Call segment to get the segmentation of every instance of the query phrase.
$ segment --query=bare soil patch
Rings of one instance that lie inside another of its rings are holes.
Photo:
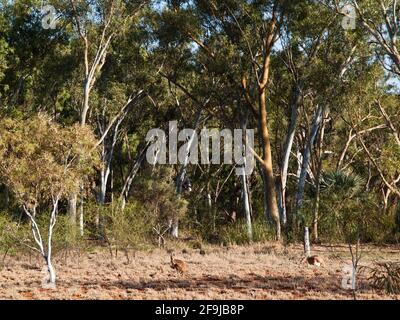
[[[353,299],[352,292],[342,289],[343,267],[351,262],[350,254],[346,246],[314,246],[312,252],[322,257],[325,262],[323,267],[309,266],[301,261],[303,248],[299,245],[284,247],[271,244],[257,244],[248,246],[226,247],[205,247],[206,255],[201,255],[198,249],[175,250],[176,257],[188,262],[189,274],[180,275],[170,267],[170,258],[168,252],[162,249],[132,253],[130,263],[122,253],[112,259],[107,250],[101,249],[80,255],[70,254],[67,258],[59,257],[55,259],[58,282],[56,289],[44,289],[41,284],[44,274],[42,261],[38,258],[30,259],[25,256],[7,257],[5,265],[0,271],[0,299]],[[400,261],[400,248],[393,246],[378,247],[370,246],[365,248],[361,265],[370,267],[374,261]],[[368,271],[363,271],[358,278],[358,299],[399,299],[400,296],[388,295],[373,288],[368,280]]]

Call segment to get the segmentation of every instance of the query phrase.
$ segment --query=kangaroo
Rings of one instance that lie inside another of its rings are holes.
[[[174,253],[171,253],[171,257],[170,255],[171,261],[171,268],[174,269],[181,274],[187,273],[188,269],[186,262],[182,261],[183,260],[174,259]]]
[[[314,265],[318,267],[319,267],[324,264],[324,262],[322,258],[318,256],[309,256],[311,257],[307,257],[306,259],[309,265]]]

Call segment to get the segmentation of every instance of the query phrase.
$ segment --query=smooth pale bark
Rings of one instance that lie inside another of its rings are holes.
[[[250,208],[249,193],[247,179],[247,177],[244,173],[245,170],[243,169],[242,179],[243,199],[243,205],[245,213],[246,221],[247,233],[249,241],[252,241],[253,237],[252,225]]]
[[[179,198],[181,196],[183,183],[185,179],[187,171],[187,166],[189,162],[190,155],[190,151],[192,147],[196,137],[196,133],[200,125],[201,119],[201,110],[197,112],[193,133],[190,137],[186,145],[185,156],[184,160],[180,168],[176,181],[176,192]],[[179,237],[179,219],[177,218],[170,219],[171,235],[174,239]]]
[[[175,219],[173,219],[171,225],[171,236],[174,238],[179,238],[179,220]]]
[[[311,155],[312,148],[318,132],[319,127],[323,119],[324,115],[324,109],[321,105],[317,105],[315,113],[308,140],[302,156],[302,164],[298,183],[297,190],[295,198],[295,209],[293,213],[293,223],[296,224],[297,222],[297,213],[301,206],[303,202],[304,193],[304,189],[307,176],[308,168]]]
[[[111,41],[115,34],[113,31],[106,37],[111,20],[114,16],[114,2],[111,1],[110,11],[107,17],[105,17],[102,34],[100,35],[93,61],[89,61],[89,52],[91,44],[90,43],[81,19],[78,14],[75,2],[71,0],[73,22],[77,29],[84,46],[83,56],[84,68],[84,75],[85,79],[83,87],[83,99],[80,114],[80,123],[82,127],[87,124],[87,117],[90,107],[90,95],[96,81],[96,78],[101,71],[105,63]],[[80,204],[80,221],[81,235],[83,235],[83,199]],[[70,214],[72,218],[77,216],[76,204],[72,203],[68,203],[71,209]],[[70,201],[74,202],[78,195],[74,194],[70,194]]]
[[[68,213],[70,216],[71,221],[76,222],[77,212],[77,204],[78,194],[76,193],[71,193],[68,199]]]
[[[46,264],[48,275],[45,279],[43,285],[49,288],[54,288],[56,283],[56,273],[54,268],[52,264],[52,239],[54,227],[56,222],[56,218],[58,210],[58,205],[60,197],[60,194],[59,194],[53,198],[52,205],[53,207],[51,212],[48,230],[47,249],[46,250],[41,232],[39,227],[36,221],[36,207],[30,210],[24,205],[23,207],[24,211],[29,218],[31,223],[31,228],[34,240],[37,246],[36,250],[39,252],[44,259]]]
[[[196,133],[200,125],[201,117],[201,112],[200,110],[197,114],[194,126],[194,130],[187,144],[186,143],[185,157],[184,161],[181,166],[177,177],[176,184],[176,193],[181,196],[182,190],[182,186],[186,176],[186,171],[188,163],[189,163],[190,151],[192,147],[195,140]]]
[[[304,252],[306,257],[310,257],[311,255],[310,245],[309,234],[309,229],[310,228],[306,227],[304,229]]]
[[[144,147],[139,154],[139,155],[128,175],[125,179],[123,187],[119,199],[120,197],[120,209],[123,211],[125,208],[126,204],[133,181],[136,175],[140,168],[140,167],[146,156],[146,152],[148,148],[152,141],[148,141],[146,145]]]
[[[245,214],[247,231],[248,240],[251,242],[253,239],[253,235],[251,215],[251,209],[249,191],[248,181],[245,168],[246,168],[246,159],[244,156],[244,165],[242,168],[242,176],[241,174],[242,182],[242,190],[243,206]],[[244,135],[243,139],[244,137],[247,147],[247,136],[246,132],[247,128],[247,113],[246,116],[242,116],[241,119],[241,128]]]
[[[260,107],[260,125],[262,137],[263,145],[263,161],[261,164],[262,169],[265,175],[265,200],[267,205],[268,211],[275,223],[276,231],[276,236],[278,240],[280,240],[281,234],[280,220],[278,207],[277,202],[275,184],[273,169],[271,148],[269,132],[267,125],[266,97],[265,88],[261,93],[259,101]]]
[[[301,171],[303,160],[303,156],[300,150],[300,146],[298,144],[297,146],[296,158],[297,160],[297,166],[296,177],[298,182],[300,178]]]
[[[320,198],[321,176],[322,169],[323,141],[324,141],[326,124],[325,119],[323,119],[318,142],[318,160],[316,178],[316,194],[314,207],[313,226],[312,232],[313,234],[314,241],[317,242],[318,240],[318,226],[319,214]]]
[[[47,258],[46,260],[48,272],[48,281],[51,286],[55,286],[56,282],[56,275],[55,268],[54,268],[50,259],[51,258]]]
[[[78,196],[76,193],[72,193],[74,194],[71,194],[68,200],[68,213],[70,217],[71,223],[75,226],[76,226],[77,208],[77,204]]]
[[[52,243],[53,229],[55,225],[56,221],[56,215],[58,211],[58,197],[55,203],[54,201],[53,207],[54,206],[51,216],[49,225],[48,236],[47,255],[45,258],[47,264],[49,276],[49,284],[55,286],[56,280],[56,273],[51,261],[52,255]]]
[[[258,94],[257,98],[259,106],[259,111],[257,112],[256,107],[252,100],[251,95],[247,87],[247,80],[245,74],[241,80],[245,98],[251,111],[256,117],[258,121],[262,140],[263,155],[257,157],[263,172],[265,203],[265,213],[269,213],[275,223],[276,229],[276,237],[279,241],[281,237],[281,230],[279,212],[276,196],[276,190],[274,178],[269,132],[267,125],[266,90],[268,84],[272,49],[274,46],[278,36],[277,9],[279,5],[279,1],[274,1],[273,5],[272,16],[269,25],[264,25],[264,31],[268,29],[261,38],[263,45],[261,50],[263,57],[261,72],[255,62],[253,66],[253,75],[258,85]],[[187,35],[193,40],[213,59],[215,59],[214,54],[209,50],[207,46],[192,35]],[[228,76],[233,83],[237,82],[233,78]],[[249,51],[250,55],[252,55],[252,50]]]
[[[270,25],[270,29],[264,40],[264,55],[262,73],[260,80],[259,78],[258,88],[259,94],[258,98],[259,106],[259,123],[262,141],[263,155],[261,165],[265,175],[264,184],[266,200],[265,201],[267,205],[268,211],[275,223],[277,240],[280,240],[281,236],[281,230],[279,212],[277,201],[275,183],[273,169],[272,156],[269,131],[268,128],[268,118],[266,100],[266,90],[269,79],[271,56],[272,47],[273,47],[276,40],[276,31],[277,25],[275,7],[274,9]]]
[[[286,191],[288,171],[290,156],[292,149],[295,136],[295,132],[297,123],[298,115],[298,105],[300,100],[302,89],[302,83],[301,83],[293,88],[291,100],[291,114],[289,126],[285,144],[285,148],[283,154],[283,158],[281,172],[281,182],[279,190],[279,206],[281,222],[284,226],[287,222],[286,203]]]
[[[110,176],[111,166],[118,134],[120,126],[125,117],[126,113],[118,119],[115,123],[111,131],[111,135],[110,139],[104,139],[103,141],[102,156],[102,160],[104,165],[100,171],[100,182],[101,180],[99,199],[99,203],[103,205],[105,204],[108,181]],[[104,132],[104,128],[100,131]]]
[[[83,236],[84,234],[84,189],[82,185],[80,189],[81,190],[79,208],[79,223],[80,235]]]

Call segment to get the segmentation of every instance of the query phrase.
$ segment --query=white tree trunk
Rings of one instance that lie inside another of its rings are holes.
[[[304,252],[306,257],[310,257],[311,255],[310,245],[309,234],[309,229],[310,228],[306,227],[304,229]]]
[[[318,226],[319,216],[320,198],[321,180],[322,168],[323,146],[324,139],[325,135],[325,131],[326,123],[323,118],[320,133],[318,143],[318,152],[317,150],[318,157],[316,177],[316,193],[314,206],[313,225],[312,232],[315,243],[318,241]],[[329,112],[326,112],[326,117],[324,114],[324,118],[328,117]]]
[[[245,169],[243,168],[242,182],[243,198],[243,203],[245,214],[246,219],[247,233],[249,241],[252,241],[253,237],[252,224],[251,217],[251,213],[249,197],[249,191],[247,181],[247,177],[244,173]]]
[[[74,193],[70,195],[68,203],[68,212],[70,216],[71,220],[71,221],[74,225],[76,223],[77,211],[77,197],[78,197],[76,193]]]
[[[301,96],[302,88],[302,83],[298,84],[300,85],[294,88],[292,92],[291,103],[291,116],[288,131],[286,138],[285,147],[283,155],[283,159],[281,171],[281,184],[278,189],[279,195],[278,194],[279,199],[278,204],[280,212],[281,220],[281,224],[285,225],[287,221],[286,206],[286,191],[288,171],[290,156],[292,149],[295,136],[295,131],[297,123],[298,115],[298,104]]]
[[[40,253],[44,259],[46,263],[47,273],[48,273],[42,284],[46,288],[55,288],[56,280],[56,273],[51,261],[52,253],[52,242],[53,230],[56,222],[56,218],[58,210],[58,205],[60,197],[60,194],[59,194],[53,198],[53,207],[50,218],[48,229],[47,252],[46,252],[43,240],[40,229],[37,223],[35,218],[36,214],[36,208],[33,208],[31,213],[26,206],[23,206],[24,211],[30,219],[32,232],[33,234],[34,240],[38,248],[37,249]]]
[[[201,118],[201,109],[197,114],[194,127],[193,133],[190,137],[189,141],[187,143],[185,153],[185,158],[183,164],[182,164],[177,177],[176,184],[176,192],[179,198],[181,196],[182,190],[182,186],[186,176],[186,169],[189,162],[190,152],[191,149],[196,136],[196,132],[200,124]],[[173,221],[173,222],[171,230],[171,236],[174,238],[178,238],[179,221],[176,217]]]
[[[244,161],[241,174],[242,180],[242,188],[243,206],[245,214],[247,231],[248,240],[251,242],[253,239],[253,235],[251,215],[251,208],[248,182],[245,168],[247,164],[246,161],[246,157],[243,157]],[[247,134],[246,134],[248,118],[247,110],[246,108],[246,113],[241,115],[241,126],[243,137],[245,141],[247,148]],[[240,112],[240,107],[239,110]]]
[[[319,127],[324,116],[324,109],[321,105],[317,105],[316,109],[313,122],[311,127],[310,134],[307,144],[303,152],[302,160],[302,164],[299,178],[297,191],[295,199],[295,209],[293,213],[293,222],[297,221],[296,220],[297,212],[300,208],[302,204],[304,195],[304,191],[305,183],[308,171],[309,163],[311,155],[312,148],[316,137],[318,132]]]
[[[179,238],[179,222],[176,218],[176,220],[173,220],[172,225],[171,232],[171,236],[174,238]]]
[[[79,224],[80,234],[83,238],[84,232],[84,202],[83,185],[81,188],[80,202],[79,207],[80,214],[79,215]]]
[[[128,199],[129,194],[134,178],[139,170],[142,163],[145,158],[147,149],[151,142],[149,141],[141,151],[131,170],[125,180],[120,196],[120,208],[122,211],[125,209],[126,203]]]
[[[55,287],[56,283],[56,273],[51,261],[51,259],[49,256],[46,260],[48,273],[48,283],[51,287]]]

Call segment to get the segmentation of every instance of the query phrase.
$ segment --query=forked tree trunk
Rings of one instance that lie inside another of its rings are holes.
[[[283,154],[283,158],[281,172],[280,186],[279,191],[279,207],[281,222],[284,226],[287,222],[286,201],[286,195],[287,181],[289,162],[295,136],[295,132],[297,123],[298,115],[298,105],[300,100],[302,89],[303,83],[299,83],[301,84],[295,86],[292,91],[292,95],[290,104],[291,106],[291,114],[289,126],[287,135],[285,143],[285,148]]]
[[[188,141],[186,145],[185,158],[183,163],[179,171],[176,182],[176,192],[179,198],[181,196],[183,183],[185,180],[187,170],[187,166],[189,162],[190,155],[190,151],[195,140],[197,130],[200,125],[202,110],[199,110],[197,113],[195,122],[193,132]],[[179,232],[179,219],[173,217],[171,227],[171,236],[174,238],[178,238]]]
[[[119,197],[121,211],[124,211],[128,198],[133,181],[136,175],[139,170],[141,165],[145,158],[147,149],[150,144],[150,140],[141,151],[138,157],[128,175],[125,179],[122,190]]]
[[[47,251],[46,250],[41,232],[39,227],[36,221],[36,207],[32,208],[32,213],[24,204],[23,208],[26,214],[29,218],[31,223],[32,234],[38,250],[45,261],[47,270],[47,276],[43,281],[42,285],[47,288],[55,288],[56,280],[56,273],[51,261],[52,255],[52,239],[54,227],[56,222],[56,218],[58,210],[58,205],[60,197],[60,193],[59,195],[55,196],[53,200],[53,207],[51,212],[49,224],[48,228]]]
[[[323,142],[325,134],[325,119],[324,120],[323,118],[319,137],[318,146],[318,158],[316,178],[316,192],[314,208],[313,225],[312,231],[313,235],[314,242],[318,242],[318,225],[319,215],[320,197],[321,181],[322,163],[322,159],[323,151],[322,153],[323,146]]]
[[[298,211],[301,207],[303,202],[304,193],[304,189],[307,176],[310,158],[313,145],[318,132],[319,127],[324,116],[323,107],[319,104],[316,109],[307,144],[303,152],[301,170],[296,194],[295,199],[295,208],[293,212],[293,226],[296,227],[297,225],[297,215]]]
[[[277,240],[280,240],[281,236],[281,230],[279,212],[277,203],[275,183],[273,171],[272,154],[271,149],[270,138],[267,119],[266,91],[269,79],[269,75],[271,58],[271,54],[272,48],[275,42],[276,22],[276,18],[275,7],[270,25],[270,29],[264,40],[264,54],[262,75],[259,81],[258,89],[259,115],[259,123],[262,140],[263,155],[261,165],[263,171],[264,169],[265,179],[265,184],[264,184],[266,200],[268,211],[275,223]]]

